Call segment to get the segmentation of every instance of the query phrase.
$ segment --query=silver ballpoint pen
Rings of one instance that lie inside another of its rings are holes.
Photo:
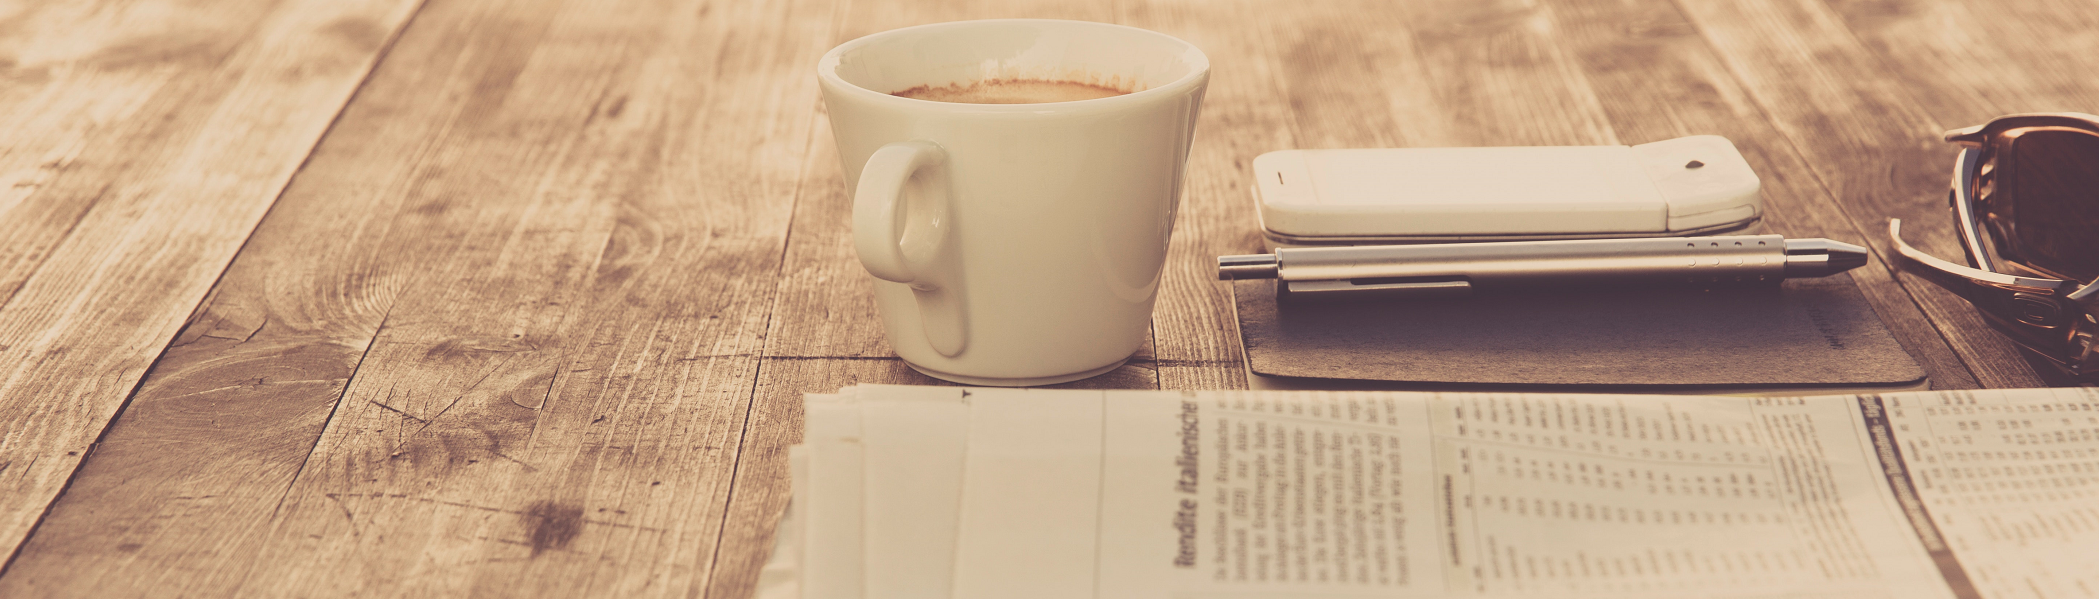
[[[1786,278],[1827,276],[1864,265],[1870,256],[1863,247],[1821,238],[1787,239],[1778,235],[1434,244],[1305,248],[1282,248],[1273,254],[1220,256],[1218,279],[1279,279],[1278,294],[1349,297],[1372,296],[1441,297],[1465,295],[1473,291],[1558,286],[1597,286],[1668,284],[1699,286],[1776,283]]]

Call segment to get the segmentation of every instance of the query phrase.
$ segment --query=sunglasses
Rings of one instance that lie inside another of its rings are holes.
[[[1915,267],[1905,269],[1967,299],[1993,327],[2064,374],[2085,379],[2095,375],[2096,265],[2096,230],[2100,230],[2100,193],[2096,190],[2096,143],[2100,122],[2090,113],[2011,114],[1982,125],[1947,132],[1944,139],[1961,146],[1954,170],[1949,199],[1968,265],[1964,266],[1934,257],[1906,244],[1900,236],[1901,219],[1890,219],[1889,232],[1897,249]]]

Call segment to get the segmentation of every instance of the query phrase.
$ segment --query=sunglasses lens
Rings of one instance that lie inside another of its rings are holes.
[[[1999,173],[1996,203],[2007,208],[2014,233],[2001,238],[2010,242],[2012,258],[2054,276],[2085,282],[2094,281],[2100,247],[2095,244],[2100,231],[2100,191],[2096,191],[2096,138],[2091,132],[2052,128],[2041,128],[2018,133],[2004,150],[2008,156],[1997,162],[2011,168]]]

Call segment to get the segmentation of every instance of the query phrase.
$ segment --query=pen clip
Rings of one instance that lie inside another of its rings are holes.
[[[1363,278],[1361,279],[1284,281],[1278,288],[1279,298],[1287,297],[1295,300],[1340,299],[1418,299],[1457,298],[1471,295],[1471,286],[1469,281],[1448,279],[1426,280],[1415,278]]]

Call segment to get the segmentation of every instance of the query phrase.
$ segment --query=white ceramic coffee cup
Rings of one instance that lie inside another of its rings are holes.
[[[1206,56],[1186,42],[1152,31],[1095,22],[1014,19],[939,23],[879,33],[844,43],[820,59],[819,79],[848,185],[854,192],[854,241],[862,264],[876,279],[876,296],[890,343],[906,363],[929,376],[968,384],[1007,386],[1051,384],[1102,374],[1123,364],[1146,338],[1197,114],[1210,72]],[[913,87],[957,85],[1001,77],[1086,82],[1134,91],[1110,98],[1035,104],[965,104],[919,100],[890,95]]]

